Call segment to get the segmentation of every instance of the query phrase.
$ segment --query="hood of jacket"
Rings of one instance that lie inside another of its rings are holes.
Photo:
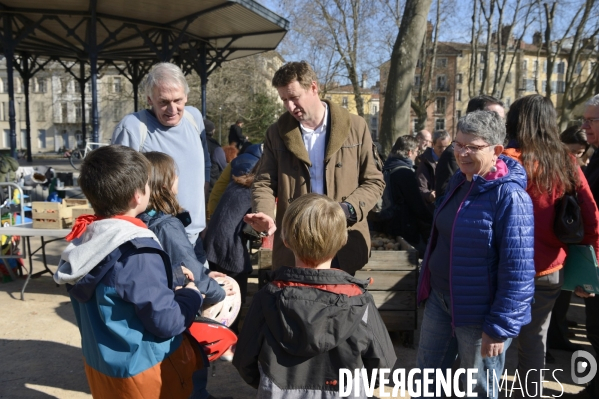
[[[383,167],[383,171],[387,170],[391,170],[391,169],[402,166],[407,167],[413,169],[414,165],[413,161],[410,159],[397,156],[391,156],[387,158]]]
[[[310,357],[331,350],[352,336],[367,312],[369,294],[366,290],[368,282],[357,279],[340,270],[334,269],[321,270],[302,268],[282,267],[275,272],[273,280],[265,288],[269,294],[261,297],[264,307],[272,311],[265,312],[266,326],[284,351],[296,356]]]
[[[160,246],[158,240],[151,230],[139,227],[128,221],[116,219],[103,219],[90,224],[82,235],[70,243],[62,254],[58,269],[54,276],[54,280],[59,284],[75,284],[88,275],[94,268],[108,257],[121,245],[136,238],[151,238]]]
[[[474,175],[472,181],[472,190],[469,195],[473,195],[491,190],[499,185],[511,182],[516,184],[526,190],[527,184],[527,175],[525,170],[519,162],[505,155],[499,155],[497,165],[498,171],[492,174],[488,174],[486,178],[479,175]],[[449,193],[465,180],[466,176],[458,169],[450,181],[447,192]]]

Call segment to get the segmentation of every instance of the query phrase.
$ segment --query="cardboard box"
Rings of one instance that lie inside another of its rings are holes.
[[[92,207],[88,205],[77,205],[79,206],[74,206],[72,210],[72,216],[73,220],[76,220],[79,216],[84,215],[94,215],[95,213]]]
[[[87,207],[87,200],[75,199],[64,199],[63,203],[51,202],[32,202],[32,210],[33,228],[58,229],[69,228],[72,224],[73,220],[73,210],[78,208]]]

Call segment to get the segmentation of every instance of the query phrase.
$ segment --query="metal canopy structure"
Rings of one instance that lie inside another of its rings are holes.
[[[8,80],[10,133],[12,154],[16,156],[16,140],[13,79],[13,63],[15,59],[34,59],[45,57],[63,61],[75,61],[81,64],[79,75],[70,70],[80,83],[91,79],[93,141],[98,141],[98,116],[97,85],[98,65],[111,63],[132,82],[135,93],[150,64],[159,61],[171,61],[179,64],[186,73],[196,70],[202,81],[202,112],[205,116],[207,76],[223,62],[275,49],[286,34],[290,22],[251,0],[181,0],[166,2],[159,0],[0,0],[0,51],[6,58]],[[89,64],[90,75],[86,78],[84,64]],[[30,73],[22,76],[25,81],[31,77]],[[85,84],[80,84],[82,98]],[[29,124],[27,115],[27,129],[29,138]]]

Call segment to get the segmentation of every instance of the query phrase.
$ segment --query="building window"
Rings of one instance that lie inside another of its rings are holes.
[[[557,88],[556,92],[559,93],[564,93],[565,91],[565,81],[557,81]]]
[[[18,106],[18,121],[22,122],[26,121],[26,105],[24,101],[19,100],[19,102],[17,102]]]
[[[36,102],[35,104],[37,115],[37,120],[38,122],[42,122],[45,121],[45,106],[43,102]]]
[[[582,63],[580,62],[579,61],[576,65],[575,73],[577,74],[581,74],[582,70]]]
[[[456,77],[456,83],[461,84],[463,80],[463,75],[462,73],[458,73]]]
[[[348,106],[348,97],[344,96],[343,98],[342,96],[342,107],[347,108]]]
[[[484,69],[479,69],[479,82],[482,82],[484,77]]]
[[[512,76],[513,76],[512,72],[509,72],[507,75],[506,83],[507,82],[509,84],[513,83],[512,82]]]
[[[436,100],[436,112],[442,114],[444,114],[446,110],[446,101],[445,97],[437,97]]]
[[[462,115],[462,111],[461,110],[457,110],[459,111],[456,111],[456,118],[459,120],[460,119]]]
[[[2,87],[1,88],[1,92],[4,93],[8,93],[8,82],[7,78],[1,78]]]
[[[8,121],[9,115],[9,109],[8,102],[2,102],[2,111],[1,120],[4,121]]]
[[[535,74],[538,70],[538,60],[534,60],[533,63],[533,72],[535,72]]]
[[[416,128],[418,124],[418,119],[416,118],[414,118],[412,122],[412,130],[415,134],[416,131]]]
[[[414,78],[414,86],[416,87],[420,86],[421,78],[421,76],[419,75],[415,75]]]
[[[41,149],[46,149],[46,130],[41,129],[39,130],[38,131],[38,148]]]
[[[436,61],[436,67],[439,68],[446,68],[447,66],[447,58],[438,58]]]
[[[509,108],[511,105],[511,98],[509,97],[507,97],[505,101],[506,108],[507,107]]]
[[[68,121],[68,105],[66,102],[62,102],[64,103],[61,103],[61,122],[63,123],[67,123]]]
[[[437,91],[447,91],[447,88],[446,79],[445,75],[438,75],[436,79],[437,87]]]
[[[527,70],[528,68],[528,64],[526,59],[522,61],[522,70]]]
[[[456,100],[458,101],[462,101],[462,89],[457,89],[456,94]]]
[[[547,60],[544,60],[543,65],[543,72],[546,73],[547,73]]]
[[[444,130],[445,128],[445,119],[443,118],[437,118],[436,121],[435,126],[435,130]]]
[[[82,111],[81,104],[80,102],[76,102],[75,104],[74,102],[75,112],[75,122],[76,122],[80,123],[82,120]]]
[[[120,93],[121,91],[121,78],[119,77],[114,77],[113,80],[113,92],[116,93]]]
[[[60,77],[62,78],[59,78],[60,83],[61,93],[66,93],[67,91],[68,82],[66,78],[64,77]]]
[[[20,147],[21,149],[25,149],[28,148],[27,141],[27,130],[25,129],[21,129],[20,140]]]
[[[114,103],[113,101],[113,114],[114,118],[113,121],[118,122],[122,119],[123,115],[122,114],[122,107],[123,103],[119,101],[115,101]]]
[[[417,68],[421,68],[422,66],[422,61],[419,59],[418,58],[416,66]]]
[[[8,129],[4,129],[3,142],[3,147],[8,148],[10,148],[10,130]]]
[[[523,79],[523,82],[522,87],[526,92],[530,92],[535,91],[534,82],[534,80],[532,79]]]
[[[557,64],[557,73],[560,74],[564,74],[565,68],[565,62],[562,61]]]
[[[92,106],[91,108],[91,103],[86,103],[85,109],[85,113],[86,121],[92,122],[91,121],[91,112]]]
[[[47,91],[46,80],[45,78],[38,78],[36,79],[37,83],[37,92],[41,93],[45,93]]]
[[[481,64],[485,64],[486,62],[486,53],[480,53],[479,56],[479,61]]]

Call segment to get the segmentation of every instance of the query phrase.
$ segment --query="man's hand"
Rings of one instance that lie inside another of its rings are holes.
[[[589,293],[585,291],[582,287],[578,286],[575,289],[574,293],[579,297],[584,298],[594,297],[596,295],[593,293]]]
[[[192,272],[187,268],[185,266],[181,266],[182,271],[183,273],[189,280],[194,281],[194,277],[193,272]]]
[[[483,332],[482,336],[481,351],[481,355],[483,358],[490,357],[494,357],[499,355],[503,352],[504,346],[504,342],[493,338],[489,336]]]
[[[260,233],[264,233],[268,236],[272,235],[277,230],[275,223],[271,217],[261,212],[258,213],[248,214],[244,217],[244,221],[248,224],[255,230]]]
[[[231,283],[229,279],[225,279],[223,286],[222,284],[221,286],[225,292],[227,296],[230,296],[235,294],[234,287],[232,283]],[[217,277],[227,277],[227,275],[223,273],[213,271],[208,274],[208,276],[214,279]]]

